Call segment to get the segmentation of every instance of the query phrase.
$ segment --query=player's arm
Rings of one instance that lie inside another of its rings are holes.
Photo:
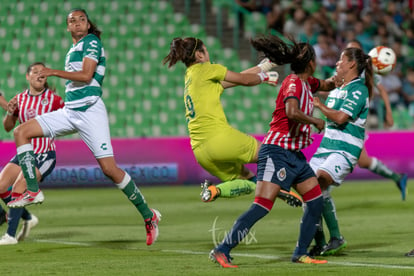
[[[3,95],[2,91],[1,93],[0,91],[0,107],[7,111],[7,101]]]
[[[335,76],[333,76],[325,80],[320,80],[320,86],[318,90],[323,91],[328,91],[333,90],[336,86],[335,80]]]
[[[324,120],[310,116],[309,116],[302,112],[300,108],[299,107],[299,100],[295,97],[289,97],[285,102],[285,108],[286,116],[291,120],[298,122],[298,123],[314,125],[319,131],[323,130],[325,124]]]
[[[382,99],[384,103],[385,111],[385,122],[384,122],[386,127],[392,127],[394,123],[391,106],[387,91],[383,85],[379,83],[377,86],[376,86]]]
[[[253,67],[247,69],[241,72],[241,74],[257,74],[263,72],[267,72],[271,70],[273,68],[277,66],[276,64],[272,62],[267,58],[265,58],[257,65]],[[234,87],[238,85],[238,84],[230,82],[225,80],[226,81],[222,81],[221,83],[224,89]]]
[[[314,100],[314,107],[315,107],[319,108],[324,115],[330,120],[334,122],[339,125],[341,125],[345,123],[349,120],[350,116],[344,112],[339,110],[336,110],[329,108],[324,104],[320,101],[320,99],[315,97]]]
[[[48,68],[44,68],[41,72],[41,76],[46,76],[44,77],[53,76],[73,81],[83,82],[88,83],[91,81],[95,71],[96,70],[97,62],[93,59],[84,56],[82,64],[82,69],[81,71],[77,71],[71,72],[53,69]]]
[[[17,100],[15,96],[14,98],[10,100],[7,104],[7,113],[5,117],[3,119],[3,123],[4,129],[8,132],[9,132],[13,129],[16,124],[18,117],[14,115],[17,108]]]

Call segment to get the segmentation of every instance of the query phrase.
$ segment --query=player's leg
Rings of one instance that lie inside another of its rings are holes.
[[[23,195],[16,199],[9,202],[8,206],[12,208],[17,208],[36,203],[41,203],[44,199],[43,193],[40,190],[35,175],[35,161],[33,147],[30,142],[30,139],[34,137],[50,137],[52,138],[76,132],[74,125],[70,120],[68,113],[70,110],[63,108],[56,111],[43,114],[18,126],[14,131],[15,140],[17,148],[17,152],[20,165],[27,183],[27,190]]]
[[[0,173],[0,197],[6,205],[11,199],[11,191],[12,185],[21,171],[19,166],[13,162],[9,162],[3,169]],[[0,206],[0,225],[1,225],[7,222],[7,214],[6,210],[3,209],[1,205]],[[17,159],[17,155],[12,159],[15,159],[18,163]]]
[[[147,245],[151,245],[154,241],[155,242],[158,236],[158,223],[161,218],[159,211],[154,209],[150,209],[143,195],[133,180],[128,173],[118,167],[117,166],[113,157],[98,158],[97,160],[104,174],[112,180],[121,191],[125,194],[128,199],[136,208],[142,216],[144,220],[146,225],[147,237]]]
[[[326,223],[326,225],[330,233],[330,239],[327,245],[321,253],[321,255],[332,255],[337,253],[346,247],[347,244],[340,232],[335,204],[330,192],[332,188],[332,185],[339,185],[343,182],[345,178],[352,170],[351,164],[342,154],[330,154],[327,158],[321,161],[316,174],[317,174],[319,184],[322,190],[324,204],[323,209],[323,217]],[[315,161],[319,160],[317,157]]]
[[[392,180],[395,182],[397,187],[401,191],[402,200],[405,200],[406,195],[407,183],[407,175],[403,174],[397,173],[392,170],[375,157],[370,157],[367,153],[365,147],[364,147],[359,158],[358,163],[359,167],[367,169],[376,174]]]
[[[222,132],[201,145],[194,150],[194,154],[198,163],[208,172],[224,182],[217,185],[213,185],[207,181],[202,184],[202,188],[201,197],[204,202],[212,201],[219,197],[229,198],[249,194],[255,190],[256,179],[255,174],[243,165],[257,160],[257,154],[260,143],[253,137],[243,133],[233,128],[222,129]]]
[[[16,234],[19,223],[24,211],[26,216],[30,216],[31,220],[33,216],[33,220],[29,228],[27,224],[26,228],[27,236],[30,229],[37,225],[38,221],[36,217],[32,215],[23,207],[16,208],[11,208],[9,211],[8,227],[6,232],[0,240],[0,245],[8,245],[17,244],[19,240],[17,238]],[[13,188],[11,194],[11,199],[19,198],[23,194],[27,187],[25,178],[22,172],[19,172],[18,176],[13,184]],[[36,178],[39,182],[41,178],[41,173],[36,166],[35,173],[36,171]]]
[[[300,183],[296,184],[296,189],[302,196],[305,204],[304,213],[301,220],[299,236],[295,250],[291,258],[292,262],[322,264],[328,262],[325,260],[319,260],[309,257],[308,252],[308,248],[314,238],[321,216],[323,205],[321,190],[317,180],[311,168],[309,167],[308,172],[303,172],[303,176],[307,176],[308,178]]]
[[[104,174],[111,179],[126,196],[131,203],[135,206],[144,219],[147,233],[147,245],[151,245],[158,238],[158,222],[161,216],[157,210],[149,208],[144,197],[131,177],[128,173],[118,167],[115,161],[110,136],[109,124],[105,106],[102,100],[98,100],[95,104],[83,112],[73,112],[80,123],[75,125],[81,138],[88,146],[97,160]]]
[[[255,223],[269,213],[272,208],[277,195],[280,189],[280,186],[266,181],[258,181],[256,190],[256,194],[254,202],[248,210],[238,218],[224,240],[215,248],[210,253],[210,259],[218,263],[224,267],[235,267],[231,262],[230,251],[240,243],[249,232]]]
[[[42,128],[36,119],[32,119],[14,128],[14,136],[17,149],[17,154],[22,171],[27,183],[27,190],[25,194],[18,198],[9,202],[8,207],[15,208],[22,207],[29,204],[39,203],[43,202],[44,198],[42,193],[39,188],[36,176],[35,158],[32,144],[31,143],[31,138],[44,136]]]

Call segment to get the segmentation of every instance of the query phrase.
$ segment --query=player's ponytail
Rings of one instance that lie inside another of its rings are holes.
[[[369,98],[371,99],[373,95],[374,80],[374,76],[372,62],[371,57],[368,55],[364,55],[365,61],[365,85],[367,86],[369,93]]]
[[[260,52],[263,52],[264,56],[265,56],[278,65],[291,64],[291,70],[298,74],[305,72],[308,66],[310,61],[315,60],[315,53],[313,47],[308,43],[298,43],[292,38],[290,36],[286,42],[277,36],[269,35],[267,36],[260,36],[254,39],[251,39],[250,42],[255,49]]]
[[[195,55],[198,50],[204,52],[203,47],[203,41],[197,38],[189,37],[184,39],[180,38],[174,38],[170,45],[170,51],[168,55],[163,59],[163,64],[168,63],[168,69],[174,65],[179,61],[181,61],[188,67],[196,62],[196,57]]]
[[[367,86],[369,94],[369,98],[371,99],[373,92],[374,83],[373,72],[372,62],[370,56],[365,54],[364,53],[362,49],[356,48],[346,48],[343,52],[345,56],[347,56],[349,61],[356,61],[357,67],[357,73],[359,77],[364,71],[365,73],[365,85]]]

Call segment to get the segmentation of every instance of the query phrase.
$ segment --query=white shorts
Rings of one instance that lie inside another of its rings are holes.
[[[350,161],[341,154],[337,153],[333,153],[326,156],[316,157],[312,157],[310,161],[310,165],[316,175],[317,170],[322,170],[328,173],[334,181],[334,185],[339,186],[344,180],[347,175],[352,172],[354,165],[351,164]]]
[[[113,156],[113,151],[111,143],[110,134],[109,123],[106,108],[101,98],[96,103],[91,106],[85,111],[77,111],[65,107],[59,110],[37,116],[36,119],[42,128],[45,137],[57,137],[75,133],[79,133],[80,137],[87,145],[97,159],[107,157]]]

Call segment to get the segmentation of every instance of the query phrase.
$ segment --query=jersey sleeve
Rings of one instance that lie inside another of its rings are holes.
[[[64,102],[62,98],[56,94],[55,95],[54,101],[53,103],[52,110],[56,110],[60,109],[64,107]]]
[[[289,98],[293,98],[292,97],[299,99],[301,98],[302,88],[302,82],[297,76],[293,75],[294,76],[291,75],[287,81],[286,86],[282,91],[283,99],[283,101],[285,101]]]
[[[102,46],[101,42],[98,37],[94,35],[90,35],[85,38],[85,39],[83,47],[83,55],[84,59],[86,57],[92,59],[98,63],[99,59],[101,56],[102,50]]]
[[[206,78],[215,81],[223,81],[225,78],[227,72],[227,68],[225,66],[218,64],[206,64],[208,67],[208,69],[204,71],[206,75]]]
[[[316,93],[318,90],[320,86],[320,80],[312,76],[307,79],[309,80],[307,80],[311,88],[311,92],[314,93]]]
[[[358,89],[353,89],[352,91],[348,91],[347,96],[343,104],[340,108],[340,110],[350,116],[352,119],[356,119],[363,108],[365,107],[367,98],[368,96],[368,92],[366,88],[362,86],[360,86],[356,88]]]

